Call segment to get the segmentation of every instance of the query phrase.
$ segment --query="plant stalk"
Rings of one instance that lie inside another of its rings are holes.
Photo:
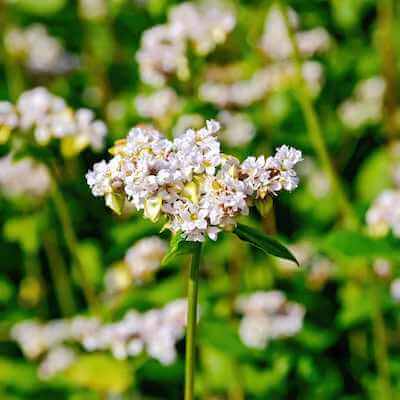
[[[378,283],[371,272],[372,311],[372,326],[374,342],[374,347],[376,364],[378,375],[380,393],[379,394],[379,398],[383,400],[392,400],[393,398],[390,379],[390,373],[388,353],[386,332],[384,320],[382,313],[382,303]]]
[[[293,58],[296,74],[296,79],[297,83],[296,87],[299,101],[305,120],[311,143],[318,157],[322,167],[331,184],[332,189],[337,193],[339,204],[344,221],[347,226],[353,228],[358,228],[359,222],[350,203],[334,168],[327,149],[318,117],[314,107],[310,93],[302,73],[302,61],[297,42],[290,25],[286,6],[279,2],[280,9],[285,20],[286,27],[293,51]]]
[[[72,316],[76,311],[76,306],[68,274],[64,260],[60,253],[56,240],[55,231],[49,231],[44,235],[43,240],[44,248],[46,252],[48,260],[50,272],[53,280],[59,306],[63,316]]]
[[[199,271],[201,255],[201,243],[195,243],[195,248],[193,252],[188,281],[188,287],[187,298],[188,304],[187,319],[186,342],[185,380],[185,391],[184,400],[194,400],[194,383],[195,361],[195,344],[197,321],[198,295],[198,289]]]
[[[97,311],[98,307],[95,291],[87,277],[85,270],[78,253],[78,244],[68,207],[54,177],[53,176],[52,183],[51,196],[60,221],[66,244],[71,255],[75,262],[79,274],[81,286],[87,303],[93,311]]]

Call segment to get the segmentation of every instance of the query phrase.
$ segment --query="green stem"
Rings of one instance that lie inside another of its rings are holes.
[[[7,5],[0,0],[0,56],[3,62],[4,66],[8,91],[9,96],[12,101],[16,101],[19,96],[22,92],[24,88],[24,79],[21,67],[14,59],[14,58],[7,53],[4,42],[5,35],[9,28],[10,22],[9,24],[10,18],[7,12]]]
[[[373,274],[371,272],[372,312],[372,325],[374,341],[374,346],[376,365],[378,373],[379,385],[379,399],[385,400],[389,400],[393,399],[390,378],[389,360],[388,355],[386,332],[384,320],[381,309],[382,309],[381,298],[379,287]]]
[[[63,316],[68,316],[73,315],[76,311],[76,306],[66,266],[57,246],[55,233],[51,231],[44,234],[43,240],[44,248],[47,254],[50,272],[54,283],[58,302]]]
[[[184,400],[194,400],[194,381],[195,359],[195,343],[197,320],[198,289],[198,281],[201,253],[201,243],[196,243],[195,248],[192,255],[192,259],[188,281],[188,310],[187,321],[186,344],[185,382],[185,393]]]
[[[95,293],[95,291],[87,277],[84,267],[80,259],[78,251],[78,244],[68,207],[59,188],[55,178],[53,176],[52,185],[51,196],[60,221],[66,244],[71,255],[75,262],[79,274],[81,286],[86,300],[88,304],[93,311],[97,311],[98,305]]]
[[[349,200],[342,186],[332,163],[327,149],[318,117],[314,107],[308,87],[303,77],[302,70],[302,61],[297,42],[289,22],[287,10],[280,2],[281,12],[284,17],[288,33],[293,50],[293,57],[296,73],[296,79],[297,83],[296,87],[299,101],[305,120],[310,140],[317,155],[324,171],[330,181],[332,189],[336,192],[344,221],[349,227],[357,227],[359,223]]]
[[[382,73],[386,83],[385,97],[384,102],[384,110],[385,128],[390,140],[394,139],[398,133],[397,122],[396,123],[397,105],[396,64],[396,54],[393,40],[395,36],[394,29],[393,30],[395,16],[394,15],[394,4],[393,0],[379,0],[378,3],[379,45],[379,50],[381,55],[382,69]]]

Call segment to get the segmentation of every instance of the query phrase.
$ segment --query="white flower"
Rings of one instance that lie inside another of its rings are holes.
[[[400,302],[400,279],[398,278],[394,280],[393,280],[390,287],[390,292],[392,297],[396,302]]]
[[[223,129],[220,135],[222,141],[231,146],[243,146],[251,141],[255,134],[255,128],[253,124],[247,115],[243,113],[232,113],[228,111],[221,111],[218,115],[218,120],[222,123]]]
[[[207,121],[205,127],[197,130],[189,129],[171,142],[151,127],[133,128],[126,139],[118,142],[112,151],[116,155],[109,163],[103,162],[96,164],[93,170],[87,174],[87,181],[95,196],[115,196],[124,198],[139,210],[143,210],[145,217],[155,221],[163,214],[167,217],[167,227],[174,233],[181,232],[188,241],[204,241],[207,236],[214,241],[221,230],[229,230],[234,228],[238,215],[248,215],[248,208],[254,197],[264,198],[281,190],[292,190],[298,185],[298,179],[293,168],[301,159],[301,153],[286,146],[280,147],[274,157],[254,159],[250,158],[241,165],[237,158],[222,155],[217,135],[221,126],[215,121]]]
[[[385,190],[379,195],[367,212],[366,219],[368,227],[371,233],[378,236],[382,236],[387,234],[391,230],[396,237],[400,237],[400,191],[396,190]]]
[[[25,158],[14,162],[12,155],[10,154],[0,159],[0,190],[6,197],[21,196],[26,196],[30,197],[41,198],[49,192],[51,183],[50,173],[46,167],[29,158]],[[29,177],[29,179],[24,179],[24,177]]]
[[[271,59],[280,61],[288,59],[292,55],[293,51],[292,44],[290,40],[288,29],[286,25],[285,18],[278,6],[273,5],[270,10],[265,21],[263,36],[261,40],[261,46],[263,50]],[[300,54],[305,57],[314,55],[316,53],[325,51],[329,48],[330,42],[330,37],[327,31],[322,26],[308,31],[302,31],[294,33],[294,38],[299,49]],[[288,17],[290,28],[294,31],[298,28],[299,21],[297,15],[293,9],[289,8],[288,13]]]
[[[338,111],[339,117],[345,126],[351,129],[356,129],[364,125],[377,123],[381,120],[385,89],[385,82],[383,78],[379,76],[375,76],[366,80],[359,82],[355,88],[353,96],[346,100],[339,106]]]
[[[19,120],[16,110],[12,103],[5,101],[0,101],[0,129],[4,126],[9,128],[10,130],[16,128],[18,124]]]
[[[50,378],[54,375],[63,371],[69,367],[76,359],[76,354],[72,349],[65,346],[57,346],[49,351],[49,352],[41,363],[38,369],[38,374],[40,378],[45,380]]]
[[[78,63],[77,59],[64,50],[59,40],[49,35],[46,28],[40,24],[35,24],[23,30],[15,28],[7,32],[5,36],[5,44],[8,53],[16,57],[23,59],[28,69],[35,73],[54,74],[61,74],[69,71],[77,67]]]
[[[135,102],[136,109],[139,115],[143,117],[147,117],[155,119],[160,119],[167,116],[175,113],[179,108],[180,104],[176,93],[173,89],[169,88],[163,88],[149,95],[140,95],[136,97]]]
[[[161,261],[166,253],[168,247],[165,241],[161,240],[156,236],[145,238],[139,241],[126,252],[125,261],[133,278],[138,282],[144,282],[150,278],[160,267]]]
[[[244,315],[239,326],[239,334],[244,344],[250,347],[262,349],[266,347],[269,341],[292,336],[299,332],[302,328],[305,311],[303,307],[299,304],[287,301],[285,296],[282,292],[276,291],[268,292],[256,292],[249,296],[240,296],[236,302],[236,310]]]

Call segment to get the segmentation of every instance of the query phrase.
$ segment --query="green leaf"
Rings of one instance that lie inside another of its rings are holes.
[[[322,243],[321,248],[333,257],[341,256],[348,257],[356,257],[365,258],[371,260],[381,257],[394,260],[400,260],[400,248],[398,242],[395,241],[389,238],[373,238],[357,232],[341,230],[333,232],[327,236],[325,240]]]
[[[292,261],[299,265],[298,261],[296,259],[292,253],[283,245],[275,239],[268,236],[256,229],[239,223],[233,232],[241,239],[247,242],[266,253],[274,256]]]
[[[193,253],[195,251],[196,247],[200,245],[200,243],[187,241],[183,236],[182,233],[178,233],[172,236],[169,249],[167,253],[164,257],[161,263],[162,266],[165,266],[171,263],[176,257]]]
[[[100,391],[109,391],[115,393],[121,393],[127,390],[132,383],[133,377],[131,365],[126,361],[117,360],[110,355],[100,354],[88,354],[82,356],[67,370],[61,374],[67,381],[80,386]]]

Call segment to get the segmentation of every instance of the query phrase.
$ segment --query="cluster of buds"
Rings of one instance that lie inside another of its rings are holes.
[[[168,247],[167,243],[156,236],[145,238],[140,240],[128,249],[123,262],[119,262],[108,270],[105,277],[105,282],[106,292],[111,295],[128,289],[133,284],[142,284],[150,281],[161,266],[161,262],[166,252]]]
[[[173,363],[177,357],[176,344],[183,336],[186,323],[186,300],[180,299],[172,302],[160,309],[152,309],[143,313],[133,310],[129,311],[120,321],[106,324],[101,322],[96,318],[79,316],[71,319],[55,320],[45,323],[30,321],[20,322],[13,327],[11,334],[12,338],[18,343],[26,357],[33,360],[40,360],[39,373],[41,377],[48,377],[69,367],[76,359],[78,347],[88,352],[99,351],[110,351],[118,360],[136,356],[145,351],[151,357],[166,365]]]
[[[248,296],[240,296],[236,302],[236,308],[238,312],[244,315],[240,324],[239,333],[243,343],[249,347],[263,349],[267,346],[269,341],[293,336],[302,329],[305,311],[302,305],[288,301],[283,293],[279,291],[271,291],[267,292],[256,292]]]
[[[42,87],[40,87],[24,92],[19,98],[15,106],[8,102],[4,101],[0,102],[0,136],[3,142],[7,140],[10,134],[14,130],[18,130],[27,135],[32,132],[37,143],[41,145],[46,145],[53,138],[61,140],[61,151],[66,156],[74,156],[85,148],[89,146],[94,150],[102,150],[104,139],[107,132],[107,128],[103,122],[95,119],[94,113],[90,109],[82,108],[74,111],[67,105],[63,99],[50,93],[48,90]]]
[[[396,237],[400,237],[400,190],[385,190],[379,195],[367,212],[366,219],[369,231],[374,235],[379,236],[384,236],[391,230]]]
[[[351,98],[346,100],[339,106],[338,113],[341,120],[344,125],[351,129],[356,129],[364,125],[378,123],[382,118],[382,112],[385,90],[385,82],[383,78],[379,76],[377,76],[364,80],[358,83]]]
[[[49,35],[45,27],[39,24],[35,24],[25,29],[13,28],[7,32],[4,38],[4,44],[8,54],[17,59],[22,61],[28,69],[34,73],[45,74],[61,74],[70,71],[78,66],[78,59],[65,51],[59,40]]]
[[[217,134],[220,128],[219,123],[215,121],[207,121],[206,127],[196,130],[189,129],[182,135],[171,141],[165,138],[162,134],[150,127],[133,127],[126,140],[118,141],[111,151],[114,156],[109,162],[103,161],[94,165],[94,169],[85,176],[94,196],[105,196],[106,204],[116,211],[120,213],[125,202],[130,202],[138,210],[144,210],[144,216],[155,222],[163,215],[167,221],[165,227],[175,233],[181,232],[187,241],[204,241],[207,236],[215,241],[220,230],[232,230],[236,225],[237,218],[241,215],[246,215],[254,200],[262,200],[283,190],[291,191],[298,186],[298,178],[293,168],[301,159],[301,152],[287,146],[281,146],[273,157],[249,157],[242,163],[236,158],[221,153]]]
[[[192,44],[198,53],[204,55],[208,53],[225,40],[226,36],[235,27],[235,17],[231,10],[227,9],[217,2],[204,3],[198,5],[190,2],[186,2],[173,8],[170,13],[166,24],[156,26],[144,32],[140,49],[137,54],[142,80],[153,86],[163,86],[170,75],[177,75],[179,79],[185,80],[189,77],[188,62],[186,55],[188,44]]]

